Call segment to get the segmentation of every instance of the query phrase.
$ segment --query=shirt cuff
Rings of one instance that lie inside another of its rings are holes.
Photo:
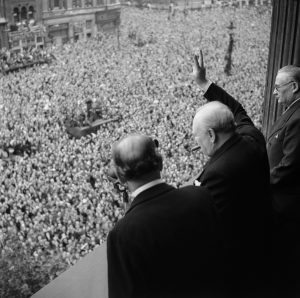
[[[210,86],[211,86],[212,82],[213,81],[208,80],[206,84],[201,87],[201,88],[204,94],[205,93],[206,93]]]

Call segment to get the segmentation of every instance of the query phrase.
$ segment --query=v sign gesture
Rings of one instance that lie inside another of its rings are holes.
[[[202,50],[200,50],[200,64],[199,61],[199,55],[194,55],[193,75],[193,77],[196,82],[199,86],[203,88],[207,83],[208,81],[206,77],[206,69],[204,65],[203,56]]]

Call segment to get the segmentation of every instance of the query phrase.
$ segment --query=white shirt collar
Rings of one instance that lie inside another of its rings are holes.
[[[154,186],[165,182],[161,179],[157,179],[155,180],[154,180],[141,186],[135,190],[135,191],[131,193],[131,197],[134,198],[138,196],[139,194],[148,189]]]

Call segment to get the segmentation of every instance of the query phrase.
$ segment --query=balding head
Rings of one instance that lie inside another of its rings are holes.
[[[117,175],[122,182],[132,180],[138,180],[142,179],[147,176],[154,174],[159,174],[162,169],[162,159],[161,155],[157,152],[157,143],[151,138],[147,136],[143,135],[130,135],[113,145],[112,152],[113,160]]]
[[[193,133],[202,150],[204,154],[209,156],[213,155],[216,150],[234,133],[236,127],[233,114],[229,108],[225,105],[217,101],[213,101],[206,104],[199,108],[194,118],[193,123]]]

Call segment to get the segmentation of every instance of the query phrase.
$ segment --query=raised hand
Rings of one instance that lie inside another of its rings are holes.
[[[206,69],[204,65],[203,56],[202,50],[200,50],[200,64],[199,61],[199,55],[194,55],[193,75],[193,77],[197,84],[201,87],[207,83],[206,73]]]

